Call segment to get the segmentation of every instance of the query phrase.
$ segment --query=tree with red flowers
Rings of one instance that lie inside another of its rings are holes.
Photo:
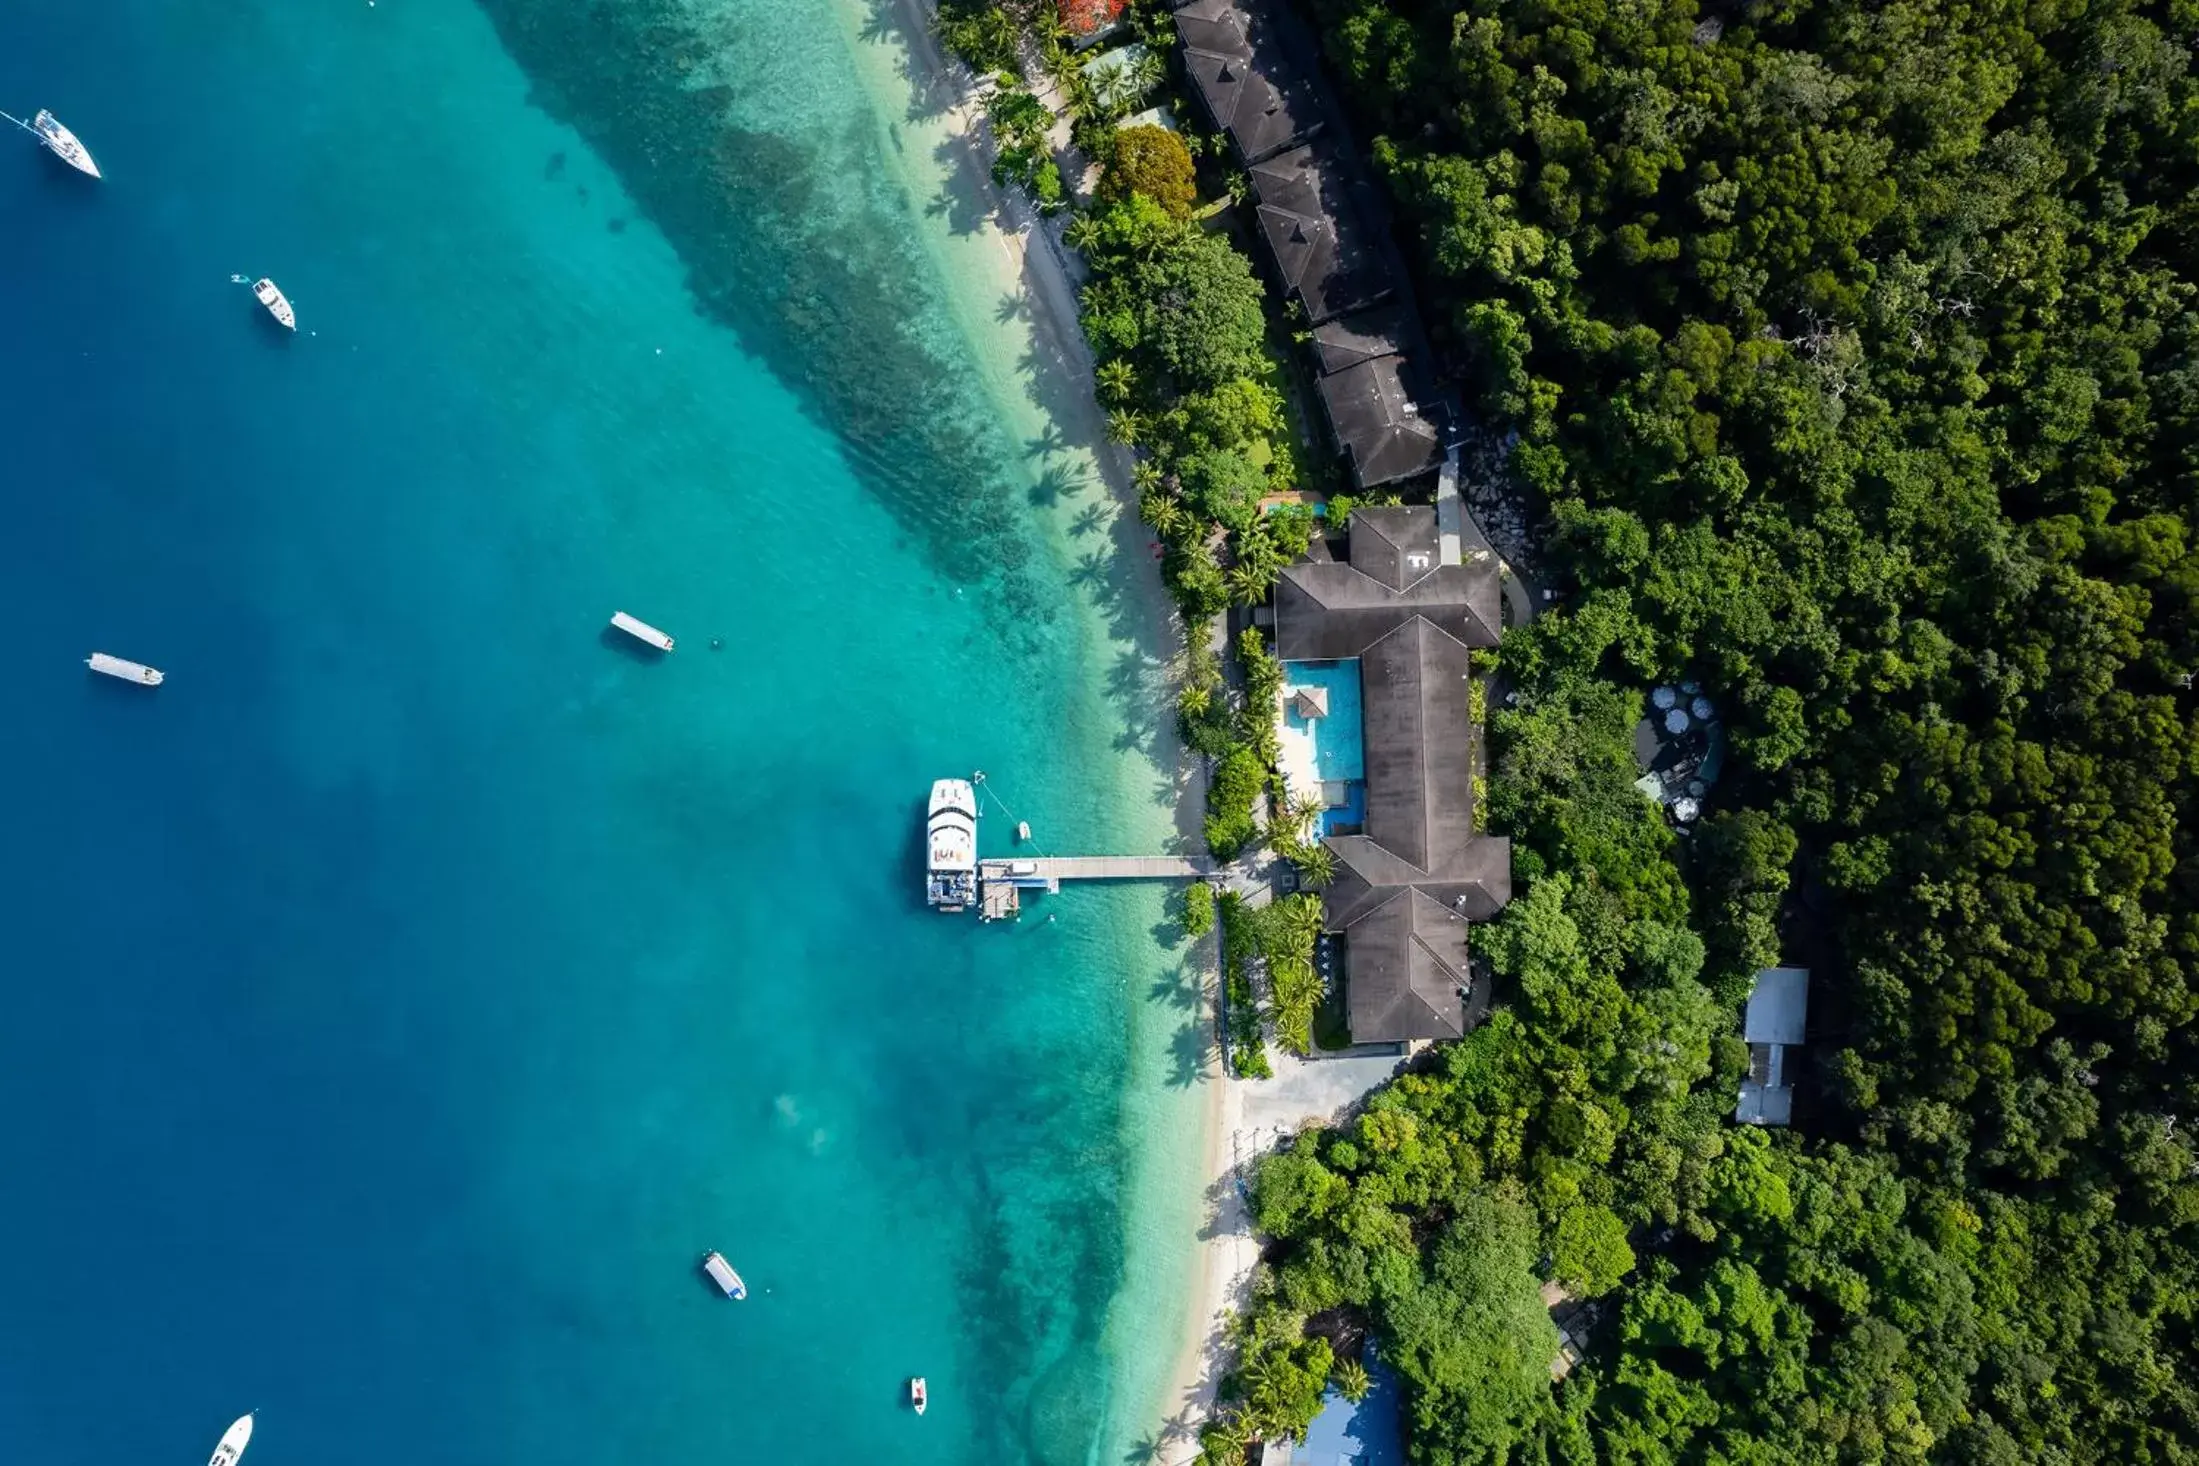
[[[1063,25],[1074,35],[1084,37],[1094,35],[1112,25],[1120,18],[1127,6],[1127,0],[1058,0],[1059,14]]]

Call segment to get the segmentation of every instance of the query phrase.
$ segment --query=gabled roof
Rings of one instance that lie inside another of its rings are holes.
[[[1406,352],[1411,327],[1403,303],[1392,300],[1371,308],[1332,319],[1318,325],[1312,334],[1318,371],[1325,376],[1374,359]]]
[[[1392,294],[1393,286],[1381,256],[1369,243],[1359,214],[1348,196],[1348,172],[1317,144],[1289,149],[1251,167],[1250,178],[1259,203],[1257,212],[1262,232],[1288,292],[1297,297],[1312,324],[1374,304]]]
[[[1743,1037],[1750,1044],[1802,1045],[1806,1039],[1809,969],[1779,967],[1764,969],[1757,975],[1746,1006]]]
[[[1251,54],[1251,18],[1232,0],[1192,0],[1176,10],[1175,23],[1179,37],[1186,48],[1221,55],[1233,55],[1249,59]]]
[[[1468,648],[1494,646],[1501,634],[1499,573],[1492,558],[1456,565],[1439,564],[1433,509],[1423,506],[1355,509],[1351,522],[1352,555],[1349,562],[1300,563],[1287,568],[1276,585],[1277,655],[1286,660],[1328,660],[1358,657],[1409,620],[1419,617]]]
[[[1402,1034],[1427,1038],[1459,1037],[1464,1033],[1464,990],[1469,987],[1467,921],[1415,889],[1403,888],[1351,926],[1347,934],[1350,968],[1347,1003],[1353,1036],[1371,1033]]]
[[[1200,0],[1175,12],[1189,78],[1216,126],[1229,133],[1245,163],[1255,163],[1318,133],[1323,125],[1322,113],[1309,80],[1264,33],[1264,25],[1254,12],[1224,0]]]
[[[1355,483],[1364,489],[1410,477],[1433,469],[1442,457],[1441,434],[1420,412],[1404,381],[1405,357],[1388,356],[1368,360],[1321,378],[1317,387],[1339,444],[1351,462]]]
[[[1465,923],[1493,917],[1511,898],[1509,840],[1475,833],[1470,700],[1471,649],[1497,642],[1499,589],[1493,557],[1466,564],[1442,564],[1434,509],[1412,506],[1358,509],[1350,522],[1349,562],[1302,562],[1285,568],[1276,591],[1277,653],[1286,660],[1357,659],[1360,663],[1366,798],[1363,833],[1324,840],[1336,859],[1337,875],[1322,895],[1325,927],[1345,933],[1348,1000],[1354,1037],[1369,1042],[1454,1036],[1464,1029]]]

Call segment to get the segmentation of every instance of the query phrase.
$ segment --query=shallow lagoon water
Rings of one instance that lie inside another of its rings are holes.
[[[916,819],[930,778],[982,766],[1052,850],[1148,849],[1169,836],[1169,752],[1155,733],[1152,655],[1091,523],[1088,459],[1034,425],[1032,370],[997,285],[944,267],[980,226],[894,138],[926,123],[876,81],[890,26],[854,35],[827,5],[90,2],[12,15],[0,83],[16,112],[51,105],[97,152],[109,179],[86,189],[27,144],[0,153],[0,322],[19,372],[1,408],[11,520],[0,547],[11,837],[0,845],[12,1007],[0,1034],[0,1159],[16,1182],[0,1240],[13,1264],[0,1419],[65,1461],[190,1459],[240,1410],[262,1410],[253,1461],[1029,1461],[1119,1460],[1157,1419],[1152,1393],[1181,1333],[1198,1126],[1197,1029],[1157,890],[1082,888],[991,931],[916,909]],[[680,637],[672,658],[639,657],[601,629],[623,607]],[[166,668],[154,695],[84,677],[94,647]],[[292,295],[302,331],[286,338],[230,277],[268,272]],[[714,1299],[694,1270],[704,1247],[725,1249],[754,1290],[741,1306]],[[917,1423],[899,1392],[920,1371],[935,1403]]]

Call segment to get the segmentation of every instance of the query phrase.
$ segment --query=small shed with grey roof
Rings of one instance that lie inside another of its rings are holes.
[[[1338,874],[1322,895],[1325,927],[1344,936],[1347,1009],[1354,1039],[1365,1043],[1456,1037],[1468,1027],[1468,922],[1492,918],[1510,899],[1510,842],[1475,832],[1470,700],[1471,650],[1497,641],[1500,593],[1495,562],[1445,563],[1432,507],[1365,507],[1352,515],[1347,562],[1301,562],[1285,569],[1276,591],[1277,652],[1285,660],[1357,659],[1360,664],[1366,797],[1363,833],[1325,837]]]
[[[1443,455],[1441,433],[1422,413],[1406,380],[1410,359],[1393,355],[1368,359],[1320,378],[1317,388],[1339,446],[1351,464],[1355,483],[1361,488],[1375,487],[1433,470]]]
[[[1175,13],[1176,29],[1183,40],[1186,72],[1215,126],[1229,134],[1244,162],[1255,163],[1318,134],[1324,125],[1323,114],[1308,77],[1264,33],[1264,22],[1256,10],[1229,0],[1198,0]]]
[[[1372,247],[1350,195],[1350,173],[1319,143],[1289,149],[1248,169],[1258,202],[1257,213],[1262,233],[1287,293],[1299,300],[1308,322],[1316,324],[1377,303],[1391,294],[1394,287],[1380,253]]]
[[[1806,1040],[1809,969],[1780,967],[1760,970],[1752,988],[1744,1016],[1743,1036],[1750,1054],[1750,1069],[1740,1088],[1736,1119],[1744,1123],[1784,1127],[1790,1123],[1793,1094],[1791,1064]]]

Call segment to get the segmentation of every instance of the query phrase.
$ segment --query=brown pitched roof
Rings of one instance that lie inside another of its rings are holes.
[[[1245,162],[1256,163],[1321,131],[1324,121],[1310,82],[1263,33],[1263,24],[1256,12],[1225,0],[1200,0],[1177,11],[1175,18],[1190,79],[1216,126],[1228,132]]]
[[[1434,509],[1412,506],[1357,509],[1350,524],[1349,562],[1299,563],[1284,570],[1276,592],[1278,654],[1286,660],[1357,659],[1360,663],[1366,798],[1364,833],[1326,838],[1339,870],[1323,896],[1325,926],[1345,934],[1348,999],[1353,1036],[1371,1042],[1454,1036],[1464,1030],[1465,923],[1493,917],[1511,898],[1509,841],[1475,833],[1469,693],[1472,647],[1495,645],[1499,631],[1499,589],[1493,556],[1462,565],[1440,564]]]
[[[1410,326],[1404,305],[1393,299],[1373,308],[1332,319],[1317,326],[1313,333],[1318,371],[1323,375],[1336,373],[1370,360],[1406,352]]]
[[[1442,457],[1441,437],[1435,426],[1422,415],[1403,379],[1406,358],[1392,355],[1368,360],[1320,378],[1318,389],[1337,440],[1351,463],[1355,482],[1363,489],[1389,483],[1433,469]]]
[[[1251,167],[1250,178],[1259,202],[1257,211],[1262,233],[1288,292],[1298,298],[1310,324],[1375,304],[1392,293],[1393,286],[1380,256],[1367,240],[1361,218],[1347,194],[1348,172],[1318,144],[1287,150]]]

